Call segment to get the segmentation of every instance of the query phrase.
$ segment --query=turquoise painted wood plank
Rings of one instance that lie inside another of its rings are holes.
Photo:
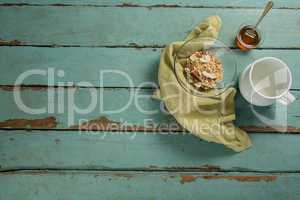
[[[54,68],[56,75],[52,84],[50,83],[47,76],[38,75],[30,76],[24,80],[24,84],[35,85],[58,85],[58,82],[71,82],[75,85],[80,85],[80,81],[88,82],[95,86],[99,86],[102,79],[104,87],[136,87],[145,82],[153,82],[157,85],[157,76],[159,59],[161,48],[144,48],[140,49],[130,48],[50,48],[25,47],[0,47],[0,85],[13,85],[18,77],[23,73],[29,70],[35,69],[44,70],[47,72],[48,68]],[[255,59],[267,56],[272,56],[280,58],[288,64],[294,76],[294,82],[291,88],[300,89],[300,79],[296,79],[296,75],[300,73],[300,69],[296,63],[300,63],[299,50],[254,50],[247,53],[243,53],[235,50],[238,62],[238,71],[240,72],[250,63]],[[132,80],[132,84],[127,80],[125,76],[115,73],[105,73],[104,78],[100,79],[100,72],[105,70],[115,70],[127,74]],[[58,69],[64,71],[64,78],[57,75]]]
[[[47,6],[43,7],[33,6],[13,6],[11,7],[0,7],[0,20],[1,26],[0,35],[3,43],[21,44],[30,45],[71,45],[90,46],[141,45],[164,45],[170,42],[183,39],[190,30],[204,18],[210,15],[218,15],[223,19],[224,25],[219,38],[227,44],[232,47],[235,34],[241,23],[249,21],[253,24],[261,10],[259,9],[232,9],[210,8],[156,8],[150,9],[146,8],[92,7],[74,7],[70,6],[64,7]],[[264,21],[261,27],[265,37],[262,47],[291,48],[300,46],[300,42],[298,39],[300,32],[299,25],[296,20],[300,16],[297,10],[278,9],[272,11]]]
[[[266,2],[264,1],[239,0],[192,0],[153,0],[149,1],[141,0],[84,0],[86,1],[78,0],[45,0],[41,1],[37,0],[0,0],[0,3],[26,3],[38,5],[60,4],[73,5],[88,5],[111,6],[117,6],[121,5],[126,6],[151,6],[155,5],[178,6],[194,6],[225,7],[260,7],[264,6]],[[273,6],[276,8],[300,8],[300,3],[296,0],[288,0],[290,1],[282,0],[274,0],[275,5]]]
[[[285,174],[281,175],[265,174],[246,174],[232,173],[228,174],[194,173],[180,173],[176,172],[170,173],[163,172],[157,173],[143,172],[139,173],[133,172],[67,172],[63,171],[59,172],[36,172],[24,172],[1,174],[0,179],[1,190],[0,195],[1,199],[13,200],[17,199],[32,200],[40,200],[38,199],[50,200],[69,199],[78,200],[86,198],[93,200],[104,199],[158,199],[166,200],[171,199],[219,199],[225,200],[241,198],[246,200],[259,199],[284,199],[289,200],[296,199],[300,195],[299,188],[300,179],[299,174]]]
[[[27,88],[27,89],[11,91],[3,90],[0,93],[1,104],[0,119],[0,127],[5,128],[12,128],[47,129],[51,128],[60,129],[79,129],[75,125],[89,123],[88,129],[94,129],[101,130],[108,126],[105,123],[116,124],[108,120],[120,123],[129,128],[130,127],[139,130],[158,128],[162,130],[182,130],[175,122],[175,120],[164,109],[163,103],[157,100],[151,98],[153,91],[152,89],[119,89],[71,88],[67,89],[63,88]],[[288,107],[283,106],[276,104],[270,107],[254,107],[249,104],[238,94],[236,102],[237,119],[236,124],[249,131],[270,131],[269,127],[278,126],[284,127],[289,126],[286,130],[274,129],[277,131],[300,132],[300,102],[299,98]],[[20,94],[21,103],[17,103],[15,96],[16,91]],[[300,90],[291,92],[298,97],[300,96]],[[36,109],[44,109],[44,111],[36,111]],[[23,105],[30,108],[26,110]],[[92,97],[95,103],[91,102]],[[113,126],[109,129],[117,128]],[[88,109],[84,112],[82,109]]]
[[[52,85],[57,85],[58,85],[58,82],[73,82],[75,86],[82,81],[88,82],[96,86],[100,86],[100,79],[103,81],[103,87],[136,87],[145,82],[157,82],[156,78],[158,70],[158,63],[161,49],[145,49],[123,48],[47,48],[25,47],[0,47],[0,84],[5,85],[13,85],[18,77],[24,72],[34,69],[46,70],[47,73],[48,68],[55,68],[55,79]],[[48,80],[48,76],[37,75],[28,77],[23,83],[26,84],[51,85]],[[133,83],[132,86],[125,76],[118,73],[104,73],[104,78],[100,78],[100,72],[107,70],[115,70],[124,73],[129,76]],[[64,77],[57,76],[58,70],[63,70],[65,75]]]
[[[240,198],[247,200],[258,199],[296,199],[300,195],[299,188],[300,179],[298,174],[285,174],[281,175],[265,174],[246,174],[232,173],[228,174],[194,173],[180,173],[176,172],[170,173],[163,172],[157,173],[143,172],[139,173],[133,172],[62,172],[36,172],[25,172],[1,174],[0,179],[1,190],[0,195],[1,199],[13,200],[17,199],[32,200],[37,200],[41,199],[48,200],[70,199],[77,200],[87,198],[92,200],[105,199],[160,199],[164,200],[173,199],[219,199],[226,200]]]
[[[253,143],[253,147],[241,153],[237,153],[219,144],[203,141],[196,137],[188,134],[168,134],[159,132],[153,133],[129,132],[91,132],[65,131],[29,131],[21,130],[15,131],[1,130],[0,145],[1,170],[32,169],[68,169],[127,170],[141,169],[148,170],[179,170],[185,168],[206,171],[262,171],[266,172],[271,171],[300,171],[300,145],[299,147],[300,138],[298,135],[271,134],[258,134],[250,135]]]

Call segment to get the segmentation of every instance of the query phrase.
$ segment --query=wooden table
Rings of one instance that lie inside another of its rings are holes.
[[[0,196],[0,200],[67,199],[249,199],[299,199],[300,165],[300,99],[287,108],[278,105],[267,108],[253,108],[237,95],[237,125],[248,131],[253,141],[253,148],[241,153],[236,153],[220,145],[203,141],[189,134],[183,134],[182,130],[171,116],[161,110],[162,104],[150,98],[154,88],[154,84],[141,84],[145,82],[157,83],[157,66],[162,48],[169,42],[183,39],[190,29],[207,16],[218,15],[223,19],[223,25],[220,39],[229,46],[234,47],[233,40],[239,25],[245,22],[255,22],[266,1],[234,0],[190,0],[184,1],[154,0],[150,1],[134,0],[129,1],[115,0],[60,0],[0,0],[0,45],[0,106]],[[236,50],[239,66],[239,72],[254,59],[266,56],[275,56],[285,61],[290,67],[294,76],[292,93],[299,97],[300,89],[300,50],[300,0],[275,0],[275,8],[264,20],[261,28],[264,35],[264,41],[261,47],[248,53],[242,53]],[[91,103],[91,96],[96,98],[95,106],[87,112],[82,111]],[[37,109],[35,114],[26,112],[25,107]],[[128,82],[124,75],[132,77],[132,83]],[[23,107],[17,103],[18,97],[24,103]],[[120,112],[115,110],[126,106],[128,107]],[[155,110],[152,114],[142,110]],[[21,82],[22,87],[13,87]],[[19,79],[23,73],[24,81]],[[79,131],[80,127],[86,131]]]

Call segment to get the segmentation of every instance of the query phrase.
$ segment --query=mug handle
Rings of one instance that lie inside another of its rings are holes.
[[[284,105],[288,105],[290,104],[296,99],[294,95],[293,95],[289,92],[288,92],[276,101],[278,101],[278,102]]]

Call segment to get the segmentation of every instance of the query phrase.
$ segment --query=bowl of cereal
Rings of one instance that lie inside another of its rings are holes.
[[[234,85],[237,77],[237,61],[233,51],[222,42],[216,39],[210,38],[198,38],[187,41],[178,48],[174,55],[174,72],[177,80],[181,87],[190,94],[201,97],[215,97],[223,93],[228,88]]]

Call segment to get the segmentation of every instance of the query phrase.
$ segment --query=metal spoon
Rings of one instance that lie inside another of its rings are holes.
[[[274,4],[272,1],[269,1],[265,7],[265,8],[259,19],[255,25],[253,29],[247,29],[246,32],[250,37],[255,38],[256,34],[256,29],[262,20],[266,15],[272,8]]]

